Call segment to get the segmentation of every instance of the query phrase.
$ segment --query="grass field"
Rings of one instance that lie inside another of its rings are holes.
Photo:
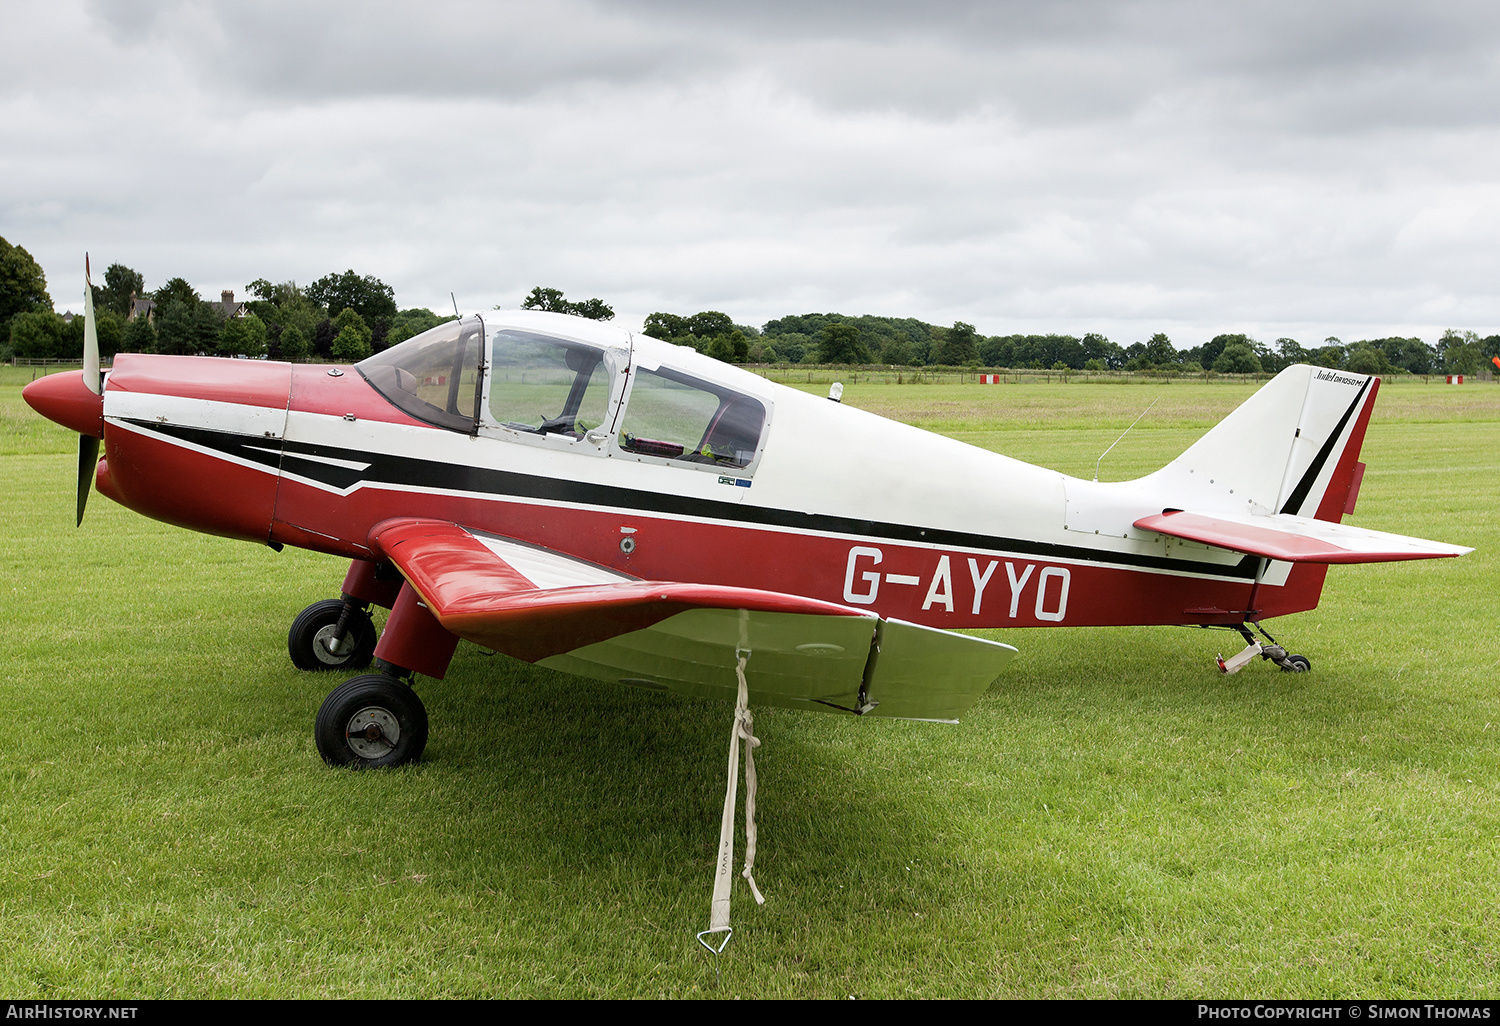
[[[1011,631],[1021,654],[959,727],[759,711],[760,837],[756,876],[769,898],[759,909],[737,889],[734,940],[716,968],[692,937],[706,926],[731,709],[540,671],[462,643],[447,680],[421,684],[433,731],[423,762],[393,772],[349,773],[325,768],[311,743],[314,712],[341,675],[297,673],[285,656],[285,629],[302,605],[335,594],[345,567],[330,558],[202,537],[150,522],[95,495],[81,531],[72,527],[73,436],[29,413],[18,394],[29,372],[0,368],[0,491],[11,540],[2,550],[0,696],[14,717],[0,744],[0,992],[12,998],[246,996],[827,997],[1496,997],[1500,953],[1500,737],[1496,477],[1500,464],[1500,387],[1389,383],[1382,390],[1362,457],[1370,464],[1354,523],[1476,546],[1465,559],[1333,569],[1319,609],[1271,624],[1272,632],[1312,659],[1312,674],[1281,674],[1260,663],[1229,679],[1213,672],[1213,653],[1238,647],[1233,636],[1178,628]],[[1102,464],[1101,479],[1132,477],[1164,463],[1253,390],[1252,384],[1175,381],[1167,384],[849,385],[844,401],[1080,476],[1154,397],[1161,401]]]

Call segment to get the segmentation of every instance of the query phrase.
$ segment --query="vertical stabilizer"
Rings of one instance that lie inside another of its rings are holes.
[[[1352,506],[1352,493],[1361,468],[1357,459],[1379,382],[1370,376],[1299,365],[1283,371],[1166,467],[1145,479],[1153,493],[1180,509],[1260,515],[1283,513],[1336,521]]]

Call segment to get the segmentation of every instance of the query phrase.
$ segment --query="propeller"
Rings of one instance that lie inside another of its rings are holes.
[[[84,347],[82,377],[84,385],[96,395],[102,394],[99,347],[88,254],[85,258],[86,285],[84,296]],[[78,452],[77,511],[77,527],[81,524],[97,466],[100,439],[87,434],[80,434]]]

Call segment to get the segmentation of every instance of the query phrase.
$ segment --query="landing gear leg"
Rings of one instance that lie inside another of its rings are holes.
[[[427,711],[409,683],[417,673],[440,680],[446,673],[459,638],[444,628],[410,585],[402,585],[375,651],[376,673],[353,678],[331,692],[316,715],[315,738],[320,755],[331,765],[365,768],[394,767],[419,758],[428,738]]]
[[[1237,672],[1257,656],[1275,663],[1285,672],[1307,672],[1311,670],[1310,659],[1300,654],[1288,654],[1261,625],[1255,623],[1255,629],[1261,633],[1268,643],[1263,645],[1257,640],[1246,622],[1233,628],[1247,641],[1247,647],[1226,661],[1221,654],[1217,660],[1220,671],[1231,674]]]

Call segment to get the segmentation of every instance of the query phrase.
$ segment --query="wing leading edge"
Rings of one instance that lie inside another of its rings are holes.
[[[902,718],[953,720],[981,695],[1016,651],[1011,646],[877,616],[833,603],[770,591],[701,584],[645,581],[546,549],[430,519],[404,518],[377,524],[369,541],[398,567],[442,625],[458,636],[526,661],[580,675],[682,693],[734,700],[736,651],[750,651],[746,672],[752,702],[802,708],[831,709]]]

